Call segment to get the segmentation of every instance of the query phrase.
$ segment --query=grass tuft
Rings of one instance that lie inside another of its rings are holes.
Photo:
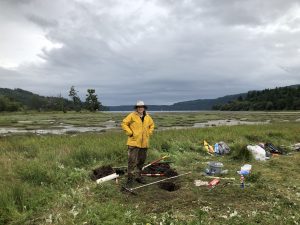
[[[56,182],[58,178],[56,177],[55,172],[52,168],[48,167],[47,164],[42,164],[36,161],[31,161],[33,162],[28,162],[25,164],[20,165],[16,168],[16,172],[23,181],[37,185],[39,185],[52,184]]]
[[[259,170],[258,172],[254,172],[250,173],[247,177],[246,175],[246,181],[252,182],[256,183],[254,182],[258,182],[262,181],[262,174]]]
[[[253,160],[254,159],[252,154],[251,152],[247,150],[247,145],[241,144],[242,143],[237,143],[232,146],[231,145],[232,155],[232,159],[236,160],[237,161],[249,162]]]
[[[255,142],[261,142],[263,139],[264,138],[255,134],[248,134],[250,135],[245,135],[245,138],[251,142],[257,143]]]
[[[161,150],[164,152],[169,152],[169,151],[171,148],[171,144],[168,142],[163,142],[161,145]]]

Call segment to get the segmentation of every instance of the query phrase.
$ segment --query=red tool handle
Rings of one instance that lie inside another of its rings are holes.
[[[141,176],[147,176],[151,177],[151,176],[155,177],[160,176],[165,176],[165,174],[161,174],[159,173],[157,174],[141,174]]]

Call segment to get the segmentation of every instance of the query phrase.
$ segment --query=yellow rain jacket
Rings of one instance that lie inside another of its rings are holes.
[[[153,133],[154,127],[154,123],[152,119],[149,114],[146,113],[145,117],[143,122],[137,112],[132,112],[123,120],[122,124],[122,128],[126,133],[128,136],[127,145],[142,148],[148,148],[148,146],[149,136]]]

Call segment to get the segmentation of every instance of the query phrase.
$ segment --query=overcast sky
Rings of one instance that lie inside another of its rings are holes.
[[[144,100],[146,104],[170,104],[180,101],[217,97],[244,92],[300,83],[300,4],[298,0],[150,0],[55,0],[48,1],[37,0],[0,0],[0,88],[22,88],[42,95],[55,96],[61,94],[66,97],[71,86],[75,86],[84,101],[87,88],[94,88],[101,102],[105,105],[133,104],[139,99]]]

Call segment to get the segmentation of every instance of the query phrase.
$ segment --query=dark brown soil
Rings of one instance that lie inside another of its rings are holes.
[[[166,177],[171,177],[179,175],[178,174],[175,170],[170,168],[169,170],[168,170],[164,173]]]
[[[159,188],[166,190],[170,192],[178,190],[180,187],[181,186],[171,182],[162,182],[158,184]]]
[[[101,178],[112,174],[116,172],[114,170],[109,164],[108,166],[104,166],[97,168],[93,170],[91,175],[90,176],[93,181],[97,181],[96,180]]]
[[[143,170],[143,173],[152,174],[163,174],[167,177],[172,177],[178,175],[178,173],[173,169],[172,169],[168,163],[164,163],[165,162],[161,163],[157,163],[152,165],[148,167]]]

